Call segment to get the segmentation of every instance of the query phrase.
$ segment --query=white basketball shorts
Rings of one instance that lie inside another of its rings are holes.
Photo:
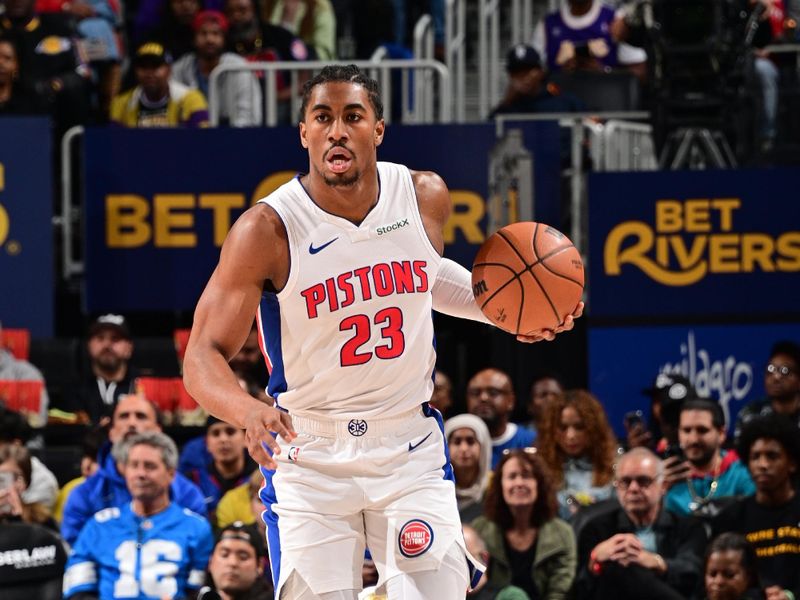
[[[464,569],[469,581],[476,582],[482,567],[466,553],[456,501],[454,483],[440,413],[425,404],[406,415],[391,419],[335,421],[293,417],[293,424],[298,436],[290,445],[278,437],[281,453],[277,456],[278,468],[274,472],[261,468],[266,480],[260,496],[266,507],[263,518],[267,525],[267,539],[277,599],[281,587],[294,570],[316,594],[339,590],[361,589],[361,570],[366,546],[370,552],[380,575],[379,589],[394,575],[436,569],[454,543],[464,551]]]

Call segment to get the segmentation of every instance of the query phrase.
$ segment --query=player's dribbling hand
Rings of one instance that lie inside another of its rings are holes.
[[[579,302],[572,314],[566,317],[563,324],[553,329],[544,329],[517,336],[517,340],[524,343],[533,343],[541,341],[552,341],[555,337],[559,333],[573,329],[574,325],[574,320],[578,318],[583,314],[584,306],[584,302]]]
[[[253,410],[244,418],[245,437],[249,453],[257,463],[269,469],[273,470],[277,468],[277,464],[272,455],[280,453],[279,445],[272,432],[281,436],[287,443],[292,441],[298,436],[292,427],[291,418],[288,414],[276,408],[268,406],[264,406]]]

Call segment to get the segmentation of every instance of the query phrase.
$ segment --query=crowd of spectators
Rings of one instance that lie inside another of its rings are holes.
[[[650,405],[625,418],[623,437],[616,437],[602,402],[585,389],[567,389],[555,372],[535,376],[526,401],[517,401],[511,376],[496,368],[481,369],[469,379],[461,402],[446,374],[437,371],[431,404],[441,409],[467,547],[488,566],[485,577],[468,598],[532,599],[537,598],[641,598],[688,599],[757,598],[791,600],[800,592],[800,504],[796,478],[800,455],[800,346],[787,340],[774,345],[764,369],[765,398],[752,399],[741,411],[735,428],[714,398],[701,398],[688,378],[662,372],[647,391]],[[69,409],[85,413],[80,468],[65,473],[60,463],[47,468],[36,418],[0,407],[0,520],[4,529],[0,550],[15,565],[8,592],[40,598],[63,597],[78,599],[124,597],[270,598],[273,588],[260,491],[264,476],[246,452],[243,432],[211,416],[187,438],[184,431],[166,425],[166,416],[139,385],[131,331],[122,315],[102,315],[88,327],[86,345],[90,371],[75,390]],[[242,386],[266,402],[255,332],[231,362]],[[369,555],[364,565],[365,598],[382,598]],[[31,365],[25,373],[41,376]]]

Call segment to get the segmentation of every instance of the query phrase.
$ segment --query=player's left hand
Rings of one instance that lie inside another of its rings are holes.
[[[583,314],[584,306],[584,302],[579,302],[572,314],[566,317],[563,324],[553,329],[544,329],[537,331],[530,332],[526,334],[521,334],[516,337],[517,340],[524,343],[533,343],[541,341],[552,341],[555,337],[559,333],[573,329],[574,325],[574,320],[578,318]]]

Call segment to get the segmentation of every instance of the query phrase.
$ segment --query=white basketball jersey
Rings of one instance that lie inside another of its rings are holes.
[[[274,208],[286,226],[290,252],[290,268],[286,286],[277,294],[265,292],[258,310],[259,337],[270,371],[269,393],[283,409],[301,416],[320,416],[341,419],[359,416],[363,418],[392,417],[406,412],[430,399],[435,356],[431,292],[441,259],[424,231],[411,174],[406,166],[378,162],[379,198],[360,226],[325,211],[316,204],[300,182],[299,176],[260,201]]]

